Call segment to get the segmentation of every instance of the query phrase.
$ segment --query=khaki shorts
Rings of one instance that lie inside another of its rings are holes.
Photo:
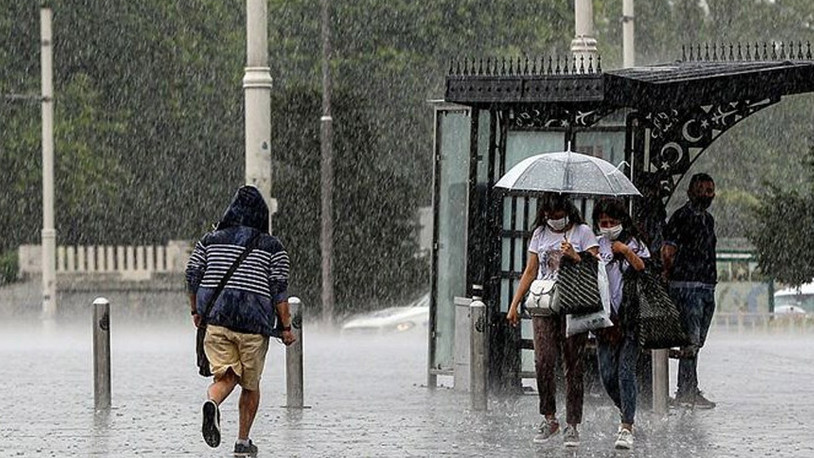
[[[255,391],[259,389],[259,385],[264,366],[270,338],[257,334],[250,334],[235,332],[224,327],[212,325],[208,325],[206,335],[204,339],[204,350],[210,362],[211,370],[216,381],[223,377],[229,367],[238,376],[240,386],[246,389]]]

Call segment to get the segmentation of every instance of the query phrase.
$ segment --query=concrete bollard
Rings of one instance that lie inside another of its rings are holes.
[[[653,398],[652,403],[654,414],[665,416],[668,411],[669,383],[669,369],[668,350],[663,349],[652,350],[652,378],[653,382],[652,393]]]
[[[99,297],[94,300],[93,305],[94,309],[93,316],[93,347],[94,369],[94,393],[95,409],[100,410],[109,409],[111,406],[111,368],[110,345],[110,312],[109,301],[105,298]]]
[[[287,403],[286,407],[291,408],[304,408],[303,373],[303,334],[302,327],[303,317],[301,300],[296,297],[290,297],[289,302],[292,324],[292,332],[296,339],[295,342],[286,348],[286,385]]]
[[[486,305],[480,300],[476,299],[470,305],[470,321],[471,325],[470,334],[470,392],[472,407],[473,410],[487,410],[487,365],[486,344],[487,338],[486,333],[487,329],[486,322]]]

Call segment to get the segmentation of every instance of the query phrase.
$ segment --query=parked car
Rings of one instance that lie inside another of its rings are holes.
[[[392,307],[355,316],[344,323],[341,328],[342,334],[378,334],[401,333],[418,330],[427,331],[429,323],[429,293],[426,293],[411,303],[405,306]]]
[[[806,315],[806,310],[796,305],[782,305],[778,306],[775,306],[774,313],[777,315],[790,315],[794,314],[799,315]]]
[[[796,288],[785,288],[774,293],[774,312],[777,314],[814,314],[814,282],[804,284]]]

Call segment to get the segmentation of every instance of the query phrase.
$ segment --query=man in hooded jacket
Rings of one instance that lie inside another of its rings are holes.
[[[289,272],[289,258],[281,242],[269,233],[269,210],[258,189],[250,184],[239,188],[214,231],[206,234],[196,244],[186,267],[186,279],[194,325],[201,326],[204,320],[207,326],[204,347],[214,379],[207,391],[207,400],[203,406],[202,434],[207,444],[216,448],[220,443],[220,417],[219,406],[238,385],[242,386],[239,403],[239,429],[234,451],[236,455],[252,456],[257,453],[257,449],[248,436],[258,409],[260,395],[259,386],[269,342],[279,318],[280,337],[285,345],[290,345],[295,339],[292,333],[287,291]],[[237,266],[205,316],[205,308],[226,273],[251,243],[254,247]]]

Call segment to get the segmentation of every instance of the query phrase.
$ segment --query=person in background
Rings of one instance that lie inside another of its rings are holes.
[[[263,372],[270,336],[275,327],[275,317],[282,321],[281,339],[287,346],[296,341],[292,333],[287,291],[289,272],[289,257],[280,241],[269,233],[269,210],[257,187],[247,185],[239,188],[216,228],[197,242],[188,262],[186,270],[186,281],[190,296],[190,306],[194,325],[201,326],[205,306],[229,268],[252,241],[254,247],[230,277],[205,318],[206,332],[204,347],[214,379],[207,391],[207,399],[203,405],[202,435],[209,446],[218,447],[221,442],[219,405],[228,397],[238,384],[241,388],[239,403],[239,428],[234,450],[235,456],[256,456],[257,446],[252,443],[249,434],[259,406],[261,376]]]
[[[664,230],[664,240],[661,250],[661,255],[664,278],[669,281],[670,295],[679,307],[691,344],[677,353],[680,358],[675,402],[679,405],[704,409],[714,408],[716,404],[706,398],[699,389],[697,370],[699,349],[704,345],[715,308],[715,287],[717,282],[715,222],[713,216],[707,211],[715,196],[715,185],[713,179],[705,173],[692,175],[687,193],[689,201],[673,213]]]
[[[566,383],[566,427],[563,433],[564,446],[569,447],[579,446],[578,426],[581,422],[584,392],[583,379],[583,361],[587,338],[587,332],[566,338],[566,321],[564,315],[532,316],[536,376],[539,399],[539,410],[543,417],[538,433],[533,439],[535,443],[546,443],[560,432],[560,426],[556,416],[556,391],[555,368],[559,353],[563,355]],[[556,279],[561,261],[581,263],[581,255],[597,255],[598,242],[593,232],[583,220],[578,210],[566,195],[550,193],[543,196],[534,225],[534,231],[528,247],[529,254],[527,263],[507,314],[507,320],[515,327],[519,322],[518,307],[534,279]]]
[[[599,257],[605,262],[611,298],[611,316],[614,326],[593,331],[597,338],[597,352],[600,375],[604,388],[619,410],[621,419],[615,443],[616,449],[631,449],[633,445],[633,429],[637,398],[637,382],[636,373],[640,351],[635,332],[635,317],[623,299],[623,273],[629,269],[640,271],[645,268],[643,258],[650,258],[650,253],[645,243],[641,240],[623,201],[617,199],[605,198],[596,203],[593,210],[594,227],[599,233]]]

